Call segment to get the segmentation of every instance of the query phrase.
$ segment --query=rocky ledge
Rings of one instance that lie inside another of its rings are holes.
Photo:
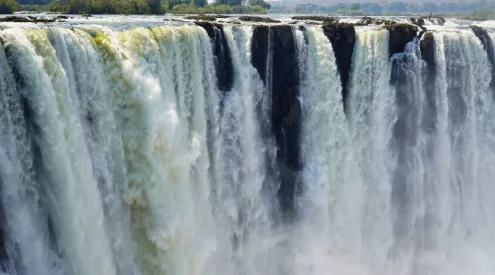
[[[337,66],[339,71],[343,89],[342,94],[344,102],[344,110],[346,107],[345,101],[346,103],[348,92],[348,81],[351,67],[355,41],[356,41],[355,26],[374,25],[383,25],[389,32],[389,55],[391,56],[404,50],[406,44],[414,39],[418,34],[418,27],[410,24],[398,23],[394,21],[366,17],[364,17],[356,23],[341,23],[333,21],[325,21],[323,24],[323,29],[325,34],[332,44],[336,59]]]
[[[325,16],[293,16],[292,18],[293,20],[304,21],[312,21],[329,22],[338,22],[339,19],[337,17]]]
[[[21,16],[9,16],[1,18],[0,17],[0,22],[5,22],[26,23],[46,23],[63,22],[67,19],[70,19],[66,16],[59,16],[51,18],[44,18],[29,16],[25,17]]]
[[[267,17],[248,16],[240,16],[239,19],[241,21],[249,22],[268,23],[281,23],[281,21]]]

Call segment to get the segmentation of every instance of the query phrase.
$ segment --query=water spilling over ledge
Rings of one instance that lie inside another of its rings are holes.
[[[454,20],[425,22],[409,18],[380,18],[280,17],[273,20],[231,17],[213,18],[99,16],[51,18],[1,19],[0,39],[0,274],[19,275],[113,275],[195,275],[218,274],[274,275],[469,274],[486,275],[495,273],[495,199],[495,169],[494,38],[489,22],[477,23]]]

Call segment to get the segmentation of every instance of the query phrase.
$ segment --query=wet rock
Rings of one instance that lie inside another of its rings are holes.
[[[9,17],[0,18],[0,22],[8,22],[27,23],[52,23],[57,21],[57,18],[42,18],[30,16],[26,17],[14,16],[7,16]]]
[[[164,19],[164,21],[175,22],[189,22],[189,21],[181,19],[173,18],[169,19]]]
[[[252,22],[269,23],[281,23],[281,21],[279,20],[274,19],[266,17],[248,16],[243,16],[239,17],[239,20],[248,22]]]
[[[433,16],[431,15],[427,17],[425,16],[419,18],[418,21],[421,20],[423,21],[423,26],[424,24],[424,22],[427,20],[433,24],[435,25],[439,25],[443,26],[444,25],[446,21],[445,18],[444,18],[440,16]]]
[[[230,49],[226,40],[223,29],[223,25],[202,21],[198,21],[194,23],[204,28],[211,40],[214,56],[214,62],[216,71],[217,81],[217,85],[220,91],[226,92],[232,89],[234,76],[233,75],[233,64]]]
[[[425,22],[423,18],[419,18],[416,23],[418,26],[422,26],[425,25]]]
[[[394,21],[383,19],[367,17],[364,17],[360,19],[357,24],[360,25],[368,25],[372,24],[377,25],[383,25],[383,24],[387,25],[396,24],[396,22]]]
[[[426,94],[427,108],[424,109],[425,113],[423,116],[424,120],[422,122],[423,129],[429,133],[433,133],[436,129],[434,117],[436,117],[436,110],[435,87],[436,72],[435,51],[435,43],[433,34],[430,32],[425,32],[420,38],[419,44],[422,57],[426,64],[426,68],[424,70],[425,77],[424,86],[424,90]]]
[[[490,36],[486,29],[480,28],[482,27],[472,25],[470,28],[473,32],[480,40],[486,52],[487,52],[488,58],[492,66],[492,79],[490,84],[490,88],[491,87],[495,89],[495,63],[494,48],[491,37]]]
[[[257,71],[264,84],[266,85],[267,62],[268,50],[269,52],[268,45],[269,45],[268,40],[270,28],[267,26],[256,26],[253,31],[251,47],[251,62],[253,66]]]
[[[215,36],[215,28],[223,28],[221,24],[206,22],[196,21],[198,22],[193,22],[197,25],[200,26],[204,29],[205,29],[209,37],[212,38]]]
[[[188,19],[195,20],[210,21],[216,21],[218,17],[206,15],[198,15],[196,16],[187,16],[183,18]]]
[[[33,20],[27,17],[12,16],[8,16],[6,17],[0,18],[0,22],[33,22]]]
[[[346,107],[346,101],[348,93],[348,85],[349,77],[352,61],[352,57],[354,49],[354,45],[356,40],[356,36],[354,26],[353,24],[344,23],[324,22],[323,29],[324,33],[331,43],[335,54],[336,61],[340,76],[342,84],[342,92],[344,104],[344,110]]]
[[[422,57],[425,61],[428,67],[428,71],[433,74],[436,70],[435,55],[435,46],[434,37],[432,33],[433,32],[425,32],[420,38],[420,49]]]
[[[410,19],[409,17],[409,21],[413,24],[414,24],[418,26],[424,26],[425,24],[425,18],[422,17],[418,18],[411,17]]]
[[[52,23],[57,21],[57,19],[55,18],[35,18],[34,23]],[[61,19],[60,21],[62,21]]]
[[[326,16],[293,16],[292,19],[295,20],[311,21],[332,22],[338,22],[338,18],[334,17]]]
[[[293,216],[294,210],[294,195],[299,172],[301,168],[300,159],[300,149],[301,105],[298,98],[299,94],[299,86],[300,82],[296,42],[294,36],[293,29],[289,26],[273,26],[270,33],[271,43],[273,47],[272,88],[272,114],[271,119],[273,132],[277,145],[277,163],[279,168],[281,179],[281,185],[278,193],[281,207],[286,221],[290,221]]]
[[[397,53],[403,52],[404,48],[406,44],[414,39],[417,35],[418,27],[413,25],[407,24],[402,24],[394,23],[396,24],[391,24],[384,26],[389,32],[389,55],[391,56]]]

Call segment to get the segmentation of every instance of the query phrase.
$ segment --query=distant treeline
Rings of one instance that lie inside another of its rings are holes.
[[[269,12],[276,13],[326,13],[350,15],[387,15],[410,14],[423,14],[427,13],[444,14],[459,14],[470,13],[476,11],[481,11],[488,6],[486,1],[460,2],[444,2],[438,3],[432,2],[412,3],[397,1],[395,2],[367,3],[340,4],[325,6],[310,4],[300,4],[294,7],[284,7],[280,6],[271,8],[273,9]]]
[[[0,14],[11,14],[16,11],[18,11],[21,7],[21,5],[20,4],[13,0],[0,0]]]
[[[192,13],[199,14],[207,14],[205,13],[218,14],[247,13],[265,13],[271,6],[262,0],[218,0],[214,3],[208,5],[207,0],[53,0],[20,0],[17,2],[14,0],[0,0],[0,13],[7,14],[20,10],[35,11],[47,11],[71,14],[163,14],[168,12],[184,14],[188,14]]]
[[[466,19],[477,20],[491,20],[495,19],[495,6],[491,6],[493,7],[486,7],[482,9],[478,10],[468,14],[465,16],[462,17]]]

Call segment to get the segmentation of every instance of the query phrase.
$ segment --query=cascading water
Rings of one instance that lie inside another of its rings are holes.
[[[380,26],[248,25],[200,23],[196,26],[149,25],[134,28],[83,24],[62,26],[7,25],[0,30],[0,275],[84,275],[88,274],[123,275],[179,275],[232,274],[267,275],[334,274],[338,275],[391,274],[423,275],[428,274],[482,275],[494,273],[495,237],[495,189],[491,183],[495,161],[495,98],[492,83],[493,49],[489,34],[478,30],[440,29],[407,40],[402,53],[395,53],[396,30]],[[341,54],[345,43],[353,48],[352,59],[346,61]]]

